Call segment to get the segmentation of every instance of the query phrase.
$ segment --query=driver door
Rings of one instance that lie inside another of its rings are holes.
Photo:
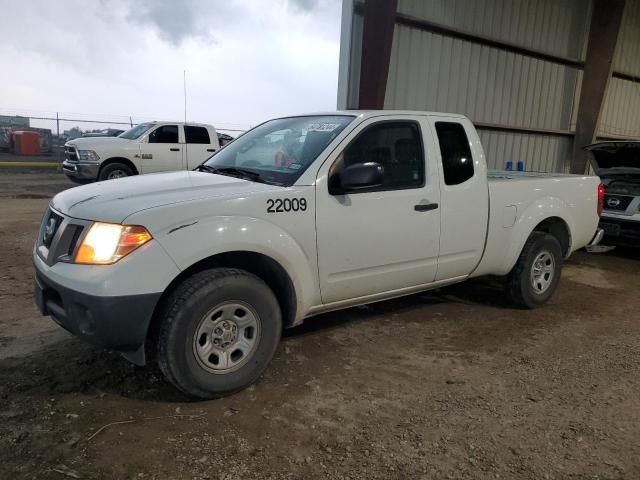
[[[436,276],[440,233],[440,215],[438,207],[440,190],[437,173],[426,160],[424,144],[432,145],[431,133],[424,116],[414,118],[385,116],[383,120],[373,118],[357,128],[329,158],[319,170],[316,185],[316,217],[319,276],[323,304],[421,286],[433,282]],[[347,166],[374,161],[384,168],[382,184],[374,188],[337,194],[331,192],[330,183]]]
[[[184,144],[181,140],[182,133],[179,125],[162,125],[149,132],[146,138],[146,142],[140,143],[140,151],[142,170],[142,174],[168,171],[181,170],[185,168],[183,157],[183,150]]]

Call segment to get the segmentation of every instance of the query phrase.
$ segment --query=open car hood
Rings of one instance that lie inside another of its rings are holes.
[[[640,176],[640,141],[609,141],[596,143],[583,148],[590,153],[590,161],[595,173],[599,176],[603,176],[619,174],[630,174]]]

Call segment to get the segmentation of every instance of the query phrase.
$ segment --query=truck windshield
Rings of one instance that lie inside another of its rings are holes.
[[[315,160],[318,156],[344,129],[355,117],[346,115],[335,115],[333,116],[314,116],[292,117],[272,120],[262,124],[244,134],[217,152],[197,169],[203,171],[249,179],[249,180],[277,185],[291,186]]]
[[[130,129],[119,135],[120,139],[121,138],[132,140],[137,139],[145,133],[155,125],[152,123],[143,123],[136,126]]]

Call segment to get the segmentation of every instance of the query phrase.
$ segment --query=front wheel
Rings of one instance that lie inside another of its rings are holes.
[[[255,382],[271,361],[280,339],[282,327],[281,311],[275,295],[261,279],[243,270],[224,268],[215,268],[198,273],[184,280],[169,297],[160,313],[162,322],[158,337],[157,349],[159,367],[169,382],[189,396],[204,399],[216,398],[234,393]]]
[[[563,257],[559,241],[552,235],[540,232],[533,232],[527,241],[514,267],[507,277],[506,292],[511,301],[519,307],[532,309],[540,306],[550,299],[558,285],[560,277]]]
[[[123,163],[115,162],[107,165],[101,169],[99,175],[98,180],[101,181],[127,177],[133,175],[134,173],[130,167]]]

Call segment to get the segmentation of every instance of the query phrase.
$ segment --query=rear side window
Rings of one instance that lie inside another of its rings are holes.
[[[457,185],[463,183],[473,177],[474,173],[473,161],[468,139],[464,128],[461,124],[453,122],[436,122],[435,126],[439,142],[442,159],[444,178],[446,185]]]
[[[208,131],[205,127],[197,126],[190,126],[186,125],[184,126],[186,142],[188,144],[207,144],[211,143]]]
[[[425,177],[422,142],[418,124],[414,122],[403,122],[389,121],[373,125],[367,129],[349,145],[343,153],[343,168],[357,163],[376,162],[383,166],[384,170],[382,186],[376,189],[377,191],[416,188],[423,186]]]
[[[158,128],[149,134],[149,143],[179,143],[178,134],[178,125],[165,125]]]

